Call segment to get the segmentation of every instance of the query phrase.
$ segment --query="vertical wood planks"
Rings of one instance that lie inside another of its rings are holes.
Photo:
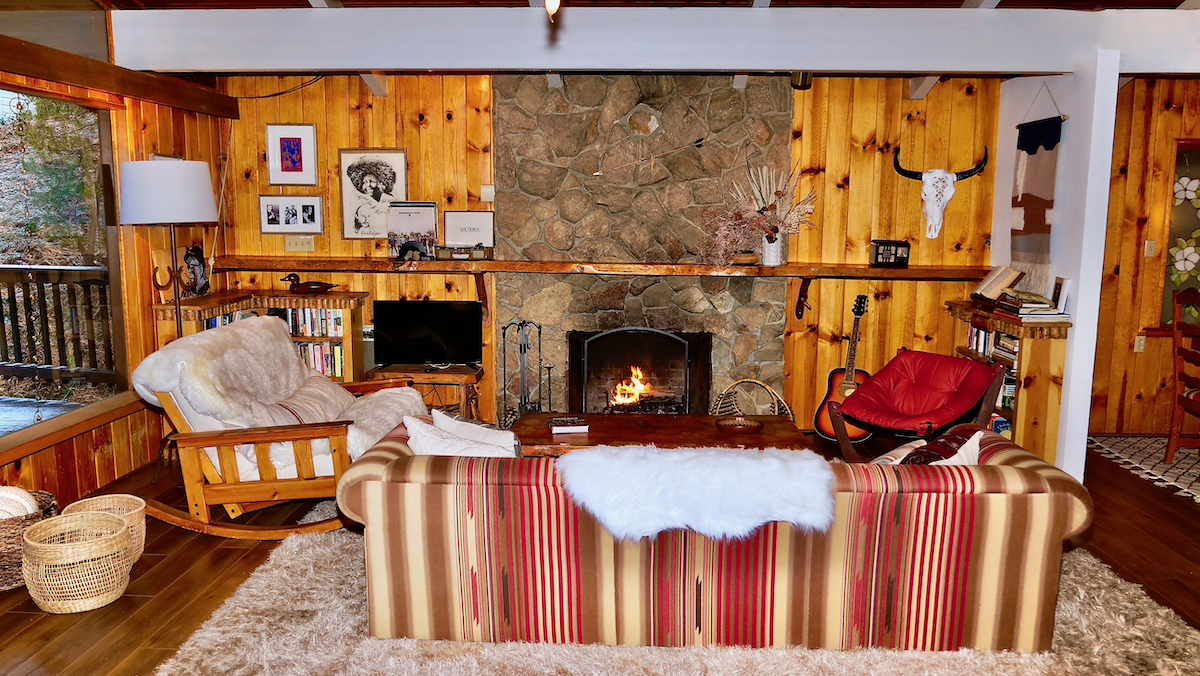
[[[906,101],[902,78],[817,78],[810,90],[794,93],[792,156],[803,172],[798,192],[802,197],[811,188],[817,192],[816,227],[792,237],[790,260],[866,264],[870,239],[904,239],[912,244],[913,264],[989,265],[993,170],[958,185],[939,238],[927,240],[921,206],[921,183],[898,176],[892,169],[893,151],[900,146],[902,164],[915,171],[936,168],[961,170],[975,165],[987,145],[990,153],[995,143],[999,94],[999,83],[974,79],[949,79],[936,85],[924,101]],[[856,367],[876,372],[902,347],[952,355],[962,329],[943,307],[946,300],[965,298],[974,285],[960,282],[909,282],[905,281],[813,280],[809,290],[810,309],[800,321],[792,314],[801,281],[788,281],[785,394],[801,427],[809,427],[830,370],[844,365],[853,319],[851,309],[858,294],[868,295],[868,310],[861,323]]]

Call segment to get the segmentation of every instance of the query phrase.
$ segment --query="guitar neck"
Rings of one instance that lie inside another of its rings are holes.
[[[853,327],[847,352],[847,356],[845,368],[846,380],[853,381],[855,374],[855,367],[856,353],[859,331],[861,316],[855,316]]]

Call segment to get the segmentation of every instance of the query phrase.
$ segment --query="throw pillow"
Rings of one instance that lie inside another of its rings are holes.
[[[354,397],[335,382],[325,376],[313,373],[298,390],[282,401],[271,404],[251,402],[252,417],[251,426],[295,425],[301,423],[327,422],[335,420],[355,401]]]
[[[479,422],[466,420],[449,415],[433,408],[432,413],[433,426],[459,437],[483,443],[495,445],[505,448],[516,448],[516,438],[514,432],[490,428]]]
[[[416,455],[495,457],[516,458],[514,449],[463,438],[424,422],[412,416],[405,416],[403,421],[409,435],[408,445]]]
[[[949,465],[977,465],[979,460],[979,447],[983,432],[977,428],[966,427],[948,432],[931,441],[926,441],[921,439],[905,444],[875,458],[871,462],[877,464],[894,464],[917,465],[926,464]]]

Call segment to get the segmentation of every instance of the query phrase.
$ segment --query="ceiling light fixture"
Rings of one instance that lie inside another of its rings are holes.
[[[554,17],[560,8],[561,2],[560,0],[546,0],[545,7],[551,22],[554,22]]]

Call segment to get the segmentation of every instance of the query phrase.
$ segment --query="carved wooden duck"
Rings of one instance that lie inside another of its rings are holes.
[[[324,293],[341,285],[317,281],[309,281],[301,282],[299,275],[295,273],[291,273],[280,280],[290,283],[289,291],[293,293],[308,294],[315,294]]]

